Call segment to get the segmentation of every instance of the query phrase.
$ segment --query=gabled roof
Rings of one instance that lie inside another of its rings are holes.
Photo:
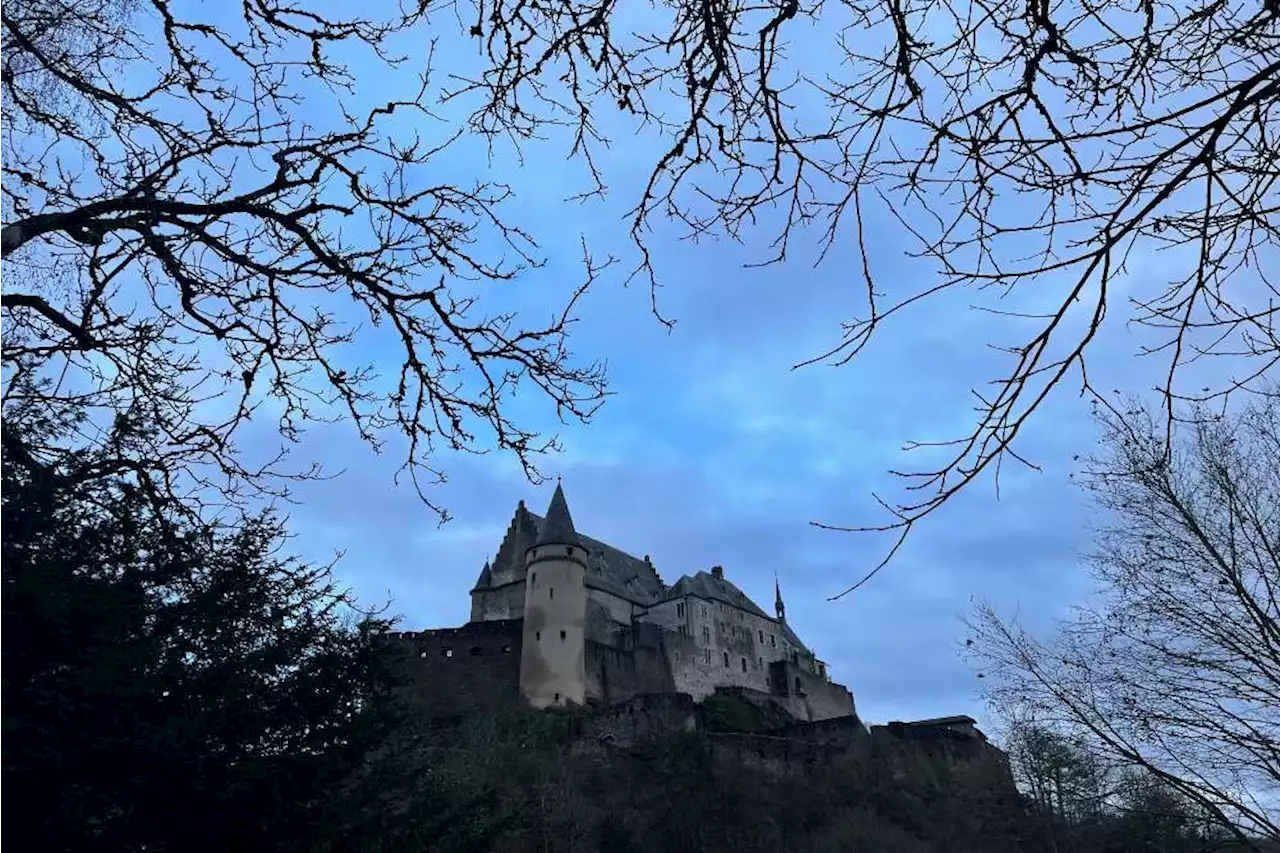
[[[788,625],[769,616],[732,582],[704,571],[700,571],[694,575],[681,577],[670,589],[664,598],[671,599],[690,595],[709,600],[722,602],[743,610],[776,623],[780,632],[793,646],[802,651],[809,652],[808,648]]]
[[[700,571],[693,575],[681,577],[671,589],[666,597],[671,598],[693,595],[704,599],[718,601],[743,609],[758,616],[769,618],[750,598],[731,582],[722,578],[718,578],[705,571]]]

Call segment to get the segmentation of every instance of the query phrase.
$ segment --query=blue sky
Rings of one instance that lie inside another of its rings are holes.
[[[1044,471],[1006,470],[999,501],[989,480],[978,483],[917,529],[891,567],[862,589],[838,601],[828,601],[873,566],[889,543],[884,538],[818,530],[810,521],[852,524],[879,520],[870,495],[898,488],[886,471],[922,464],[922,453],[903,454],[904,441],[958,438],[971,427],[971,389],[999,376],[1000,361],[987,344],[1015,343],[1016,323],[969,310],[969,292],[928,302],[886,332],[850,367],[790,367],[838,342],[841,322],[857,309],[861,289],[849,240],[816,269],[804,244],[789,264],[748,270],[764,249],[724,242],[685,243],[661,227],[650,240],[662,270],[661,308],[678,323],[670,333],[650,315],[648,288],[605,279],[583,301],[571,345],[580,358],[608,360],[614,395],[589,425],[559,428],[565,452],[543,462],[544,473],[562,478],[578,529],[636,555],[650,554],[664,580],[723,564],[726,575],[767,608],[775,571],[782,583],[791,623],[853,691],[863,718],[879,722],[965,712],[986,720],[975,674],[961,657],[965,616],[974,598],[990,599],[1031,626],[1046,628],[1089,590],[1079,556],[1088,545],[1088,507],[1068,479],[1074,454],[1088,452],[1093,434],[1086,404],[1067,387],[1041,413],[1019,445]],[[468,592],[485,560],[493,556],[519,499],[541,512],[555,484],[529,485],[512,459],[496,455],[438,458],[450,481],[432,492],[455,519],[441,528],[407,483],[394,486],[398,447],[376,457],[343,426],[310,429],[299,452],[346,471],[339,479],[302,487],[290,515],[300,551],[320,559],[340,550],[339,576],[370,604],[390,599],[407,628],[460,625],[469,615]],[[645,138],[617,125],[615,145],[602,162],[612,195],[604,202],[578,207],[562,200],[580,189],[583,172],[554,145],[526,148],[524,165],[502,151],[489,166],[479,145],[456,149],[440,167],[454,174],[478,173],[513,184],[518,199],[508,212],[540,238],[547,267],[525,279],[514,296],[535,323],[552,312],[578,279],[579,239],[585,236],[595,253],[633,260],[624,219],[654,154]],[[928,283],[932,268],[905,256],[910,243],[886,215],[870,225],[871,262],[885,279],[904,291]],[[1100,386],[1139,390],[1152,384],[1125,327],[1112,325],[1094,349],[1093,376]],[[1137,256],[1131,275],[1156,275],[1160,258]],[[520,401],[531,422],[557,429],[533,401]],[[1047,280],[1032,301],[1053,290]],[[459,53],[441,60],[466,64]]]
[[[888,540],[816,529],[809,522],[855,523],[878,520],[870,493],[897,488],[885,471],[922,463],[921,454],[903,455],[904,440],[954,438],[971,426],[970,390],[995,377],[999,364],[985,343],[1010,340],[1008,323],[967,310],[967,293],[930,303],[882,336],[859,361],[845,368],[790,366],[838,342],[840,321],[857,309],[859,290],[849,243],[816,269],[802,250],[789,265],[744,269],[760,255],[749,246],[713,241],[691,246],[660,230],[651,241],[662,270],[661,310],[678,321],[670,333],[651,316],[646,286],[606,279],[583,301],[571,345],[581,358],[608,360],[614,395],[588,425],[558,429],[566,449],[543,463],[545,474],[561,476],[579,529],[637,555],[649,554],[666,581],[715,565],[767,608],[775,571],[781,580],[791,622],[853,691],[863,716],[873,722],[967,712],[982,717],[979,682],[958,653],[965,635],[961,620],[974,597],[992,598],[1033,624],[1045,625],[1088,589],[1077,555],[1085,545],[1085,506],[1067,480],[1071,457],[1091,440],[1087,407],[1069,393],[1043,413],[1022,448],[1045,468],[1042,474],[1009,470],[999,502],[983,482],[918,529],[890,569],[852,596],[828,601],[877,562]],[[291,516],[299,549],[316,558],[343,551],[337,574],[369,603],[390,599],[408,628],[460,625],[469,616],[468,592],[485,559],[493,557],[518,499],[541,512],[555,483],[532,487],[511,459],[496,455],[440,458],[451,480],[433,493],[455,518],[442,528],[406,483],[395,487],[396,446],[377,458],[344,427],[311,429],[299,452],[346,471],[339,479],[302,488]],[[551,147],[525,151],[535,169],[498,158],[490,174],[517,187],[513,218],[533,223],[549,265],[525,281],[519,299],[535,322],[549,313],[578,278],[579,236],[586,236],[594,252],[630,259],[624,216],[651,149],[624,133],[605,164],[613,195],[605,203],[582,207],[562,203],[580,185],[581,171]],[[904,257],[909,244],[885,217],[872,231],[873,261],[903,288],[927,281],[930,270]],[[528,406],[530,419],[554,429],[536,405]],[[451,160],[457,166],[479,166],[464,150]]]

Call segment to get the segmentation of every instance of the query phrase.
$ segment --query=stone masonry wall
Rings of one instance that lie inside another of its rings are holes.
[[[590,703],[607,705],[623,701],[638,695],[678,692],[664,648],[664,638],[658,626],[637,623],[626,630],[617,632],[608,644],[588,639],[585,649],[586,696]]]
[[[772,694],[800,721],[812,721],[856,715],[853,697],[850,691],[842,685],[829,681],[790,661],[777,661],[769,665]]]
[[[415,710],[431,719],[441,719],[509,707],[520,703],[519,672],[521,652],[521,620],[502,620],[467,624],[459,628],[397,633],[393,637],[407,681],[404,689]]]
[[[523,579],[495,587],[473,590],[472,595],[471,622],[522,619],[524,615],[525,581]]]

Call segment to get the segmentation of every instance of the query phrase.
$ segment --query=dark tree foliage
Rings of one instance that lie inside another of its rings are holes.
[[[48,424],[9,422],[3,432],[3,757],[6,822],[38,849],[76,851],[254,850],[308,847],[338,785],[364,751],[381,738],[383,714],[370,702],[392,682],[377,648],[387,621],[356,610],[324,566],[311,566],[282,555],[283,536],[279,520],[265,513],[230,526],[194,526],[187,515],[155,507],[133,481],[100,475],[98,454],[77,453],[50,467],[30,455],[24,439],[49,433]]]

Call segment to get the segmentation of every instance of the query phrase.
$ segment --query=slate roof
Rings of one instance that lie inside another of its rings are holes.
[[[784,621],[779,623],[781,631],[791,644],[800,650],[807,653],[812,654],[811,650],[807,647],[790,626]]]
[[[574,526],[561,485],[558,483],[548,508],[547,516],[539,522],[539,529],[536,545],[554,544],[578,544],[579,539]]]
[[[581,545],[589,551],[586,583],[642,605],[648,605],[664,597],[665,587],[652,564],[578,532],[577,538]],[[538,530],[540,539],[548,520],[531,512],[527,514]]]
[[[905,722],[905,725],[920,726],[972,725],[975,725],[977,721],[969,715],[955,715],[953,716]]]
[[[649,560],[636,557],[601,541],[575,531],[561,486],[557,485],[546,518],[531,512],[521,504],[500,550],[495,566],[501,566],[523,556],[520,547],[521,542],[556,543],[577,543],[589,551],[585,581],[587,586],[605,591],[643,607],[689,595],[712,601],[719,601],[776,622],[732,582],[703,571],[683,576],[672,586],[667,587]],[[808,648],[784,621],[778,623],[781,633],[797,649],[811,654]],[[487,563],[476,588],[487,587],[492,580]]]
[[[674,598],[691,595],[710,600],[719,601],[745,610],[758,616],[769,618],[750,598],[731,582],[722,578],[717,578],[705,571],[700,571],[694,575],[681,577],[664,598]]]

